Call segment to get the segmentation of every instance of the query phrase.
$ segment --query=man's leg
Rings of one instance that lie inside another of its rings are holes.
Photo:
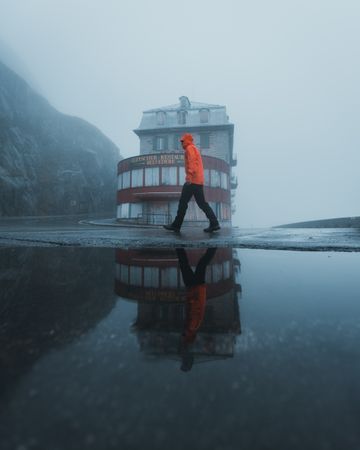
[[[198,263],[195,271],[195,275],[196,283],[199,284],[205,284],[206,269],[208,265],[214,256],[216,252],[217,248],[208,248],[206,252],[204,254],[200,259]]]
[[[181,196],[179,202],[177,213],[177,215],[172,224],[173,227],[179,229],[181,228],[188,206],[188,204],[191,198],[194,193],[194,186],[196,185],[184,183],[186,184],[183,185]]]
[[[195,281],[194,273],[191,268],[189,263],[188,260],[186,252],[183,248],[177,248],[176,251],[179,263],[180,270],[182,275],[183,281],[186,287],[190,287],[196,284],[196,279]]]
[[[196,188],[194,194],[195,200],[198,205],[204,212],[209,220],[210,224],[210,227],[219,227],[219,223],[214,212],[210,206],[205,200],[204,194],[203,187],[202,185],[193,185],[197,187]]]

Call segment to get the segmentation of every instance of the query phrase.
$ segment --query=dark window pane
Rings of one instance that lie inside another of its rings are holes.
[[[187,112],[185,111],[179,111],[178,114],[178,123],[181,124],[186,124],[186,118]]]
[[[200,122],[203,123],[208,123],[209,121],[209,110],[205,109],[201,109],[203,110],[200,110]]]
[[[175,134],[174,137],[174,146],[173,144],[174,149],[179,150],[183,149],[182,148],[180,140],[181,139],[181,135],[179,134]]]
[[[162,151],[167,149],[168,147],[168,137],[166,136],[156,136],[155,141],[155,150],[158,151]]]
[[[210,134],[208,133],[201,133],[200,136],[200,148],[205,149],[209,148],[210,146]]]
[[[166,116],[165,112],[161,111],[158,111],[156,114],[157,125],[164,125],[165,123]]]

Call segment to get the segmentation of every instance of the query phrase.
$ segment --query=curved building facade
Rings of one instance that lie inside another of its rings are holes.
[[[185,303],[186,290],[182,279],[178,261],[174,249],[116,249],[116,268],[115,291],[118,296],[128,300],[134,300],[140,303]],[[206,274],[206,283],[208,287],[208,299],[220,299],[229,294],[234,299],[234,291],[240,298],[241,286],[239,282],[240,262],[235,252],[230,248],[218,248],[214,257],[208,266]],[[188,256],[191,267],[195,267],[197,262],[204,253],[204,249],[188,249]]]
[[[118,165],[117,219],[124,222],[148,224],[158,224],[169,223],[175,218],[179,199],[182,187],[185,181],[184,160],[184,155],[179,153],[156,153],[137,156],[122,160]],[[230,167],[230,165],[219,158],[203,156],[205,183],[204,189],[206,198],[222,224],[231,223]],[[189,204],[186,218],[187,222],[196,222],[200,224],[207,221],[205,214],[198,207],[193,199]]]

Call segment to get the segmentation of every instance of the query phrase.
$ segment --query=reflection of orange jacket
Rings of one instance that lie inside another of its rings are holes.
[[[202,185],[204,184],[204,173],[202,160],[200,152],[197,148],[193,143],[193,138],[191,134],[186,134],[182,137],[185,147],[185,162],[186,182]]]
[[[186,314],[184,335],[186,343],[191,343],[195,340],[196,334],[203,320],[205,312],[206,300],[206,284],[202,284],[191,287],[187,289],[186,308]]]

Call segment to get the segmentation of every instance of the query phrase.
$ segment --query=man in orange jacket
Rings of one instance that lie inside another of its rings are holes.
[[[210,222],[209,226],[203,230],[206,232],[212,232],[220,230],[220,225],[211,207],[205,200],[203,187],[204,183],[204,173],[201,155],[199,151],[193,142],[193,138],[191,134],[184,134],[181,139],[182,146],[185,153],[185,163],[186,181],[183,186],[176,217],[174,221],[168,225],[164,225],[164,229],[172,231],[179,232],[183,222],[190,199],[194,196],[195,200],[199,207],[203,210]]]

